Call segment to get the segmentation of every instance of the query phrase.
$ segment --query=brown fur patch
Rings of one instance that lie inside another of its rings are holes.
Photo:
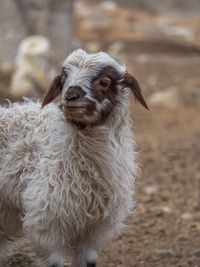
[[[111,100],[110,101],[111,103],[115,103],[115,97],[118,91],[116,86],[118,81],[121,79],[121,75],[112,67],[110,66],[106,66],[108,67],[103,68],[98,74],[92,81],[92,85],[91,83],[93,97],[100,103],[105,99]],[[105,88],[99,84],[103,80],[110,80],[109,87],[107,88]]]

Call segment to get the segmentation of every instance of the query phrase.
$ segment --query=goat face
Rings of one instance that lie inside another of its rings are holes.
[[[139,100],[146,108],[148,108],[143,97],[139,86],[136,80],[130,74],[126,72],[125,67],[118,64],[118,63],[105,53],[101,52],[94,54],[87,54],[83,49],[78,49],[68,56],[64,62],[62,69],[62,73],[56,77],[45,94],[42,105],[43,107],[50,102],[61,93],[61,108],[70,122],[81,128],[96,126],[101,124],[108,118],[114,107],[120,100],[122,96],[122,92],[125,87],[130,87],[134,94],[135,98]]]

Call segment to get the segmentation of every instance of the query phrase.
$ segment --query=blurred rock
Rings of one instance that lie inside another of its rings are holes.
[[[170,214],[172,211],[172,209],[171,208],[167,206],[164,206],[161,208],[163,212]]]
[[[149,100],[150,105],[161,105],[170,108],[176,108],[180,105],[189,105],[193,106],[200,107],[200,84],[196,83],[192,83],[192,84],[188,82],[189,83],[184,84],[181,88],[171,88],[163,91],[157,92],[152,95]]]
[[[181,217],[183,220],[192,220],[193,219],[193,215],[192,214],[187,212],[187,213],[182,214]]]
[[[33,97],[37,97],[42,95],[51,81],[56,75],[56,71],[54,67],[51,59],[50,50],[50,45],[49,41],[45,37],[39,36],[32,36],[24,39],[21,43],[19,47],[16,59],[16,70],[12,78],[10,90],[11,94],[17,97],[29,96]]]
[[[105,11],[109,12],[113,12],[118,8],[120,7],[115,3],[117,2],[111,1],[101,1],[103,2],[99,3],[99,7],[100,7]]]
[[[160,105],[171,108],[176,108],[180,103],[179,94],[177,89],[175,88],[170,88],[170,89],[163,91],[154,93],[149,99],[149,104],[152,105]]]
[[[144,190],[147,195],[151,195],[156,192],[158,191],[158,186],[154,185],[150,186],[148,186],[144,188]]]
[[[118,5],[113,1],[100,1],[96,3],[93,1],[77,1],[75,7],[75,15],[76,25],[75,29],[78,38],[85,40],[105,42],[116,41],[146,41],[150,42],[155,41],[171,42],[182,45],[200,47],[200,20],[199,16],[189,17],[183,15],[176,16],[172,16],[170,12],[165,14],[153,14],[150,12],[127,8]]]
[[[167,257],[171,257],[174,256],[174,252],[171,250],[163,249],[160,249],[156,250],[156,255],[161,256]]]
[[[153,0],[133,0],[135,1],[129,0],[128,1],[122,0],[116,0],[114,1],[121,5],[130,8],[134,8],[140,10],[145,10],[147,11],[155,14],[160,13],[166,13],[170,12],[172,14],[176,13],[180,14],[180,13],[185,15],[190,14],[195,14],[199,15],[200,4],[199,0],[175,0],[171,1],[161,0],[157,1]],[[98,0],[92,0],[95,1],[100,1]]]

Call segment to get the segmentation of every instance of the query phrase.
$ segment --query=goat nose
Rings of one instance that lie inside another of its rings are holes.
[[[67,91],[65,95],[66,100],[68,101],[72,101],[78,99],[80,97],[85,95],[85,93],[80,86],[70,86]]]

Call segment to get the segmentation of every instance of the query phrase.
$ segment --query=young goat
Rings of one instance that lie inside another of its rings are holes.
[[[64,265],[64,254],[72,255],[72,267],[96,267],[97,254],[115,234],[121,230],[125,217],[133,211],[134,205],[132,198],[134,180],[138,170],[135,160],[134,144],[132,136],[130,118],[128,108],[128,87],[132,91],[135,97],[144,107],[148,109],[137,81],[120,65],[105,53],[88,54],[80,48],[68,56],[63,65],[61,74],[56,77],[45,94],[42,104],[33,102],[29,100],[22,104],[13,104],[8,108],[0,107],[0,246],[1,254],[9,239],[24,236],[30,240],[37,254],[37,266],[48,267],[60,267]],[[61,95],[60,104],[49,103],[59,95]]]

